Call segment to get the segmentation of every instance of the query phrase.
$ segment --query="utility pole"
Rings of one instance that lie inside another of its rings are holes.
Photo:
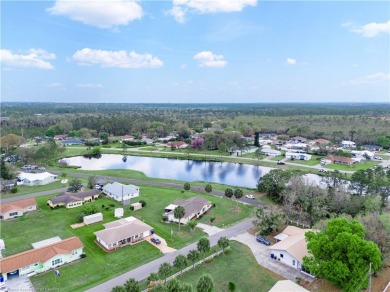
[[[372,264],[370,261],[369,268],[369,276],[368,274],[369,278],[368,292],[371,292],[371,268]]]

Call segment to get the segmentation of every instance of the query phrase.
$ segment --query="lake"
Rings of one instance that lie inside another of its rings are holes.
[[[145,173],[148,177],[186,181],[204,181],[243,187],[255,188],[259,178],[267,173],[274,168],[235,163],[221,162],[209,162],[163,158],[132,156],[127,156],[127,161],[122,161],[123,155],[111,154],[104,154],[99,158],[88,158],[81,156],[62,159],[70,165],[80,166],[82,170],[128,169],[139,171]]]

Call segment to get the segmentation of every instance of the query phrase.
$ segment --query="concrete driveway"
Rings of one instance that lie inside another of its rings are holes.
[[[215,226],[208,225],[203,223],[199,223],[195,226],[201,228],[202,230],[210,236],[218,233],[224,230],[224,229],[219,228]]]
[[[29,278],[25,276],[20,276],[22,277],[13,277],[6,282],[6,286],[7,285],[10,292],[13,291],[18,291],[35,292],[35,290]]]
[[[168,246],[166,241],[165,239],[161,237],[156,234],[152,235],[154,236],[150,236],[145,239],[147,241],[151,244],[159,249],[160,249],[161,252],[165,254],[174,252],[177,250]],[[158,238],[161,242],[161,244],[156,244],[151,241],[152,238]]]
[[[270,257],[270,251],[268,247],[256,241],[256,236],[252,235],[247,232],[236,236],[231,239],[242,243],[246,245],[250,248],[256,259],[259,265],[260,265],[284,277],[285,278],[295,282],[296,277],[299,277],[310,282],[314,279],[302,273],[297,269],[288,266],[278,261],[272,260]]]

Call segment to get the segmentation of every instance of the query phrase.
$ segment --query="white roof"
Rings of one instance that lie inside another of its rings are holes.
[[[56,236],[57,237],[54,237],[44,240],[38,242],[32,243],[32,247],[35,249],[50,245],[56,243],[60,242],[62,241],[60,237]]]
[[[280,280],[282,281],[278,281],[269,291],[270,292],[308,292],[310,291],[302,287],[290,280]]]
[[[279,234],[273,238],[280,241],[288,237],[288,235],[283,233],[281,233]]]
[[[167,209],[172,210],[176,208],[177,206],[178,205],[171,204],[167,206],[163,209]]]
[[[121,196],[123,192],[124,197],[125,196],[131,194],[133,194],[139,192],[139,187],[138,187],[134,185],[126,185],[116,182],[107,184],[103,187],[103,191],[106,191],[115,195],[116,196]]]
[[[89,215],[83,217],[84,220],[92,219],[96,218],[100,218],[103,219],[103,214],[101,213],[97,213]]]
[[[340,142],[343,144],[349,145],[353,145],[356,143],[352,141],[345,141],[347,140]]]
[[[47,179],[49,177],[55,177],[57,176],[48,172],[36,173],[27,173],[23,172],[19,174],[18,177],[22,180],[26,179],[30,181],[43,180]]]
[[[114,211],[114,217],[123,217],[124,211],[124,209],[122,208],[116,208]]]
[[[3,239],[0,239],[0,250],[4,250],[5,248],[5,244]]]

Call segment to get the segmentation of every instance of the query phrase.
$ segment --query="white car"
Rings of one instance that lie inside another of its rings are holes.
[[[382,158],[378,156],[375,156],[374,159],[378,160],[382,160]]]
[[[249,199],[254,199],[256,198],[252,195],[246,195],[245,197]]]

